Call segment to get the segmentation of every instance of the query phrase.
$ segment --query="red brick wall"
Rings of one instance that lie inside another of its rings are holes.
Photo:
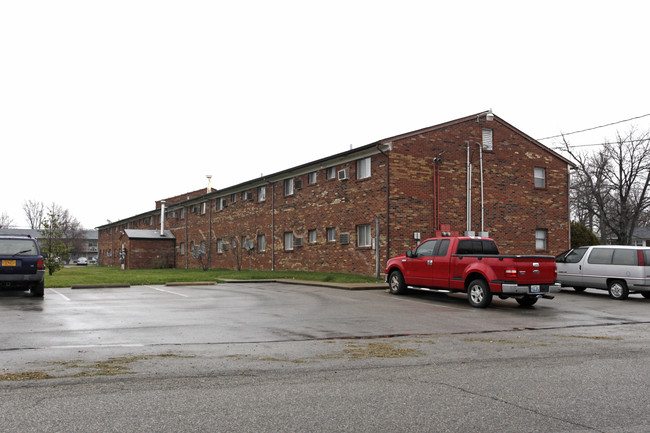
[[[326,179],[326,169],[335,159],[311,168],[317,172],[317,182],[311,186],[308,181],[309,166],[296,168],[296,173],[286,172],[286,176],[302,183],[302,188],[285,197],[282,178],[266,184],[266,201],[259,202],[257,186],[264,184],[262,179],[247,183],[245,192],[253,194],[253,200],[242,200],[241,189],[227,189],[203,196],[209,199],[205,214],[200,213],[199,197],[186,203],[169,206],[168,211],[176,211],[177,218],[166,217],[165,227],[173,232],[176,238],[176,267],[197,268],[200,263],[190,255],[191,243],[207,243],[210,268],[236,268],[236,263],[230,238],[235,237],[240,248],[242,236],[255,243],[255,250],[242,253],[242,269],[335,271],[375,275],[375,255],[374,248],[357,246],[357,224],[371,224],[372,238],[376,235],[375,218],[379,218],[380,252],[380,271],[388,258],[416,245],[413,234],[418,231],[423,239],[435,234],[435,221],[463,234],[467,224],[467,141],[469,141],[472,166],[472,230],[479,232],[481,228],[479,148],[475,143],[482,141],[482,127],[493,129],[493,152],[483,152],[484,228],[498,243],[503,253],[536,253],[555,254],[569,248],[568,164],[549,151],[537,145],[510,125],[497,119],[489,123],[471,118],[393,139],[388,162],[381,152],[371,156],[372,176],[366,179],[356,179],[356,161],[352,155],[344,161],[337,159],[336,170],[349,169],[349,180]],[[119,235],[110,231],[114,226],[130,228],[133,222],[123,221],[105,229],[100,229],[99,250],[119,249]],[[535,247],[535,229],[544,229],[548,231],[547,248],[539,252]],[[534,188],[534,167],[546,168],[546,189]],[[284,232],[289,232],[302,239],[303,244],[286,252],[284,246]],[[434,157],[439,157],[439,212],[436,216]],[[336,242],[326,241],[326,229],[336,228]],[[257,249],[258,234],[266,237],[266,251]],[[309,243],[308,230],[317,230],[317,243]],[[217,199],[224,197],[228,207],[217,211]],[[228,245],[224,252],[217,253],[217,239]],[[349,233],[349,244],[341,245],[341,233]],[[185,218],[180,218],[180,206],[186,206]],[[159,227],[159,217],[153,217],[153,228]],[[117,264],[108,257],[100,264]],[[236,193],[236,202],[232,202],[230,193]],[[390,184],[388,200],[386,184]],[[181,243],[185,248],[185,255],[181,251]]]

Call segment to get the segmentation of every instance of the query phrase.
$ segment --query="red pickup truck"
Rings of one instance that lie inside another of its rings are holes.
[[[559,292],[561,285],[556,282],[557,274],[554,256],[538,255],[500,255],[495,241],[488,238],[466,237],[444,237],[428,239],[419,244],[417,248],[402,255],[389,259],[385,271],[391,294],[401,294],[408,288],[419,290],[463,292],[468,294],[468,301],[473,307],[484,308],[490,304],[494,294],[503,299],[514,297],[521,306],[532,306],[540,298],[553,299],[552,292]]]

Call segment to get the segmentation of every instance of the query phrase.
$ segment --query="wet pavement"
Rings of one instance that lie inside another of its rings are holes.
[[[464,296],[416,292],[397,297],[380,290],[339,290],[329,287],[261,282],[187,286],[149,286],[91,289],[47,289],[43,300],[18,293],[0,293],[0,360],[0,410],[4,432],[85,431],[269,431],[329,431],[552,432],[650,432],[650,416],[640,409],[650,404],[646,390],[650,385],[643,368],[650,360],[650,321],[647,314],[650,301],[635,294],[625,301],[613,301],[603,291],[561,291],[554,300],[541,300],[532,308],[522,308],[513,300],[495,300],[489,309],[472,309]]]

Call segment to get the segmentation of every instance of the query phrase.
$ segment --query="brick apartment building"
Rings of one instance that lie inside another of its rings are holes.
[[[487,234],[497,240],[503,253],[555,254],[569,248],[569,161],[541,144],[490,112],[485,112],[396,136],[220,190],[204,189],[158,201],[154,210],[99,227],[100,265],[118,265],[121,248],[127,249],[125,264],[127,268],[152,267],[156,264],[181,268],[198,268],[201,263],[190,254],[195,245],[204,247],[203,263],[211,268],[282,270],[335,271],[373,275],[382,272],[387,259],[417,245],[418,240],[443,232]],[[161,227],[161,211],[164,215],[164,236],[151,234]],[[136,239],[148,246],[130,250]]]

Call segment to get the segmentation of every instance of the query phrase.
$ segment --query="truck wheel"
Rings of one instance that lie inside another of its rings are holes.
[[[40,281],[42,282],[37,283],[31,287],[30,291],[33,297],[42,298],[43,298],[44,294],[44,281]]]
[[[608,288],[609,296],[613,299],[620,300],[624,300],[628,298],[629,292],[628,288],[625,282],[620,280],[614,280],[608,283]]]
[[[524,307],[528,307],[532,306],[537,302],[538,298],[535,296],[527,296],[520,298],[516,298],[516,300],[519,304],[520,306]]]
[[[404,293],[406,289],[406,285],[403,277],[400,271],[395,270],[390,273],[389,278],[389,285],[390,293],[397,295]]]
[[[489,289],[485,281],[481,279],[477,279],[470,282],[467,290],[468,300],[471,306],[478,308],[485,308],[491,303],[492,299],[492,294]]]

